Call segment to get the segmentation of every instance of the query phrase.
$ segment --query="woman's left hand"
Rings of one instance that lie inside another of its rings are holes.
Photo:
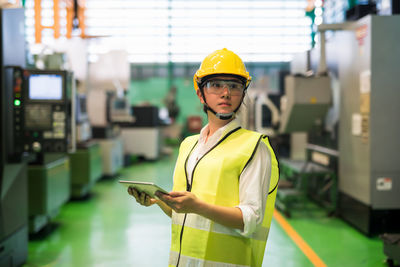
[[[199,200],[193,193],[185,191],[181,192],[171,192],[168,194],[156,193],[157,196],[176,212],[179,213],[196,213],[199,207]]]

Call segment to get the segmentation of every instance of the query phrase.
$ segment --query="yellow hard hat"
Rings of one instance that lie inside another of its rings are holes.
[[[210,75],[221,74],[227,74],[239,76],[245,79],[246,87],[247,88],[251,81],[251,77],[247,71],[245,66],[243,62],[240,57],[233,52],[225,48],[221,49],[222,50],[217,50],[210,54],[204,59],[199,68],[194,75],[193,79],[194,85],[196,91],[198,90],[201,83],[202,78]]]

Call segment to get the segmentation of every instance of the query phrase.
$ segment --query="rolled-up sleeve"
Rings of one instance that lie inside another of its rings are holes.
[[[244,226],[243,231],[237,230],[242,235],[248,237],[256,230],[257,226],[261,224],[264,216],[265,207],[267,199],[270,180],[270,176],[271,160],[269,151],[266,145],[262,142],[260,142],[255,153],[253,158],[249,163],[240,176],[239,189],[239,193],[240,203],[237,207],[242,211]]]

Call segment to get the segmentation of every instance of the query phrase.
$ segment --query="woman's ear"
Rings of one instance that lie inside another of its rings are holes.
[[[199,99],[202,104],[205,104],[204,97],[203,99],[203,94],[202,94],[200,89],[199,88],[196,92],[197,95]]]

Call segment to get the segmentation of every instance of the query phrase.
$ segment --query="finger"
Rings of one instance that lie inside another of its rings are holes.
[[[134,188],[130,187],[128,189],[128,193],[135,198],[136,202],[138,197],[136,190]]]
[[[164,195],[168,195],[168,193],[160,192],[162,191],[157,190],[155,193],[156,196],[159,197],[163,196]]]
[[[155,194],[157,197],[163,201],[165,201],[167,196],[169,195],[159,192],[161,191],[156,191]]]
[[[184,192],[179,192],[173,191],[169,193],[169,196],[174,197],[184,196],[187,192],[186,191]]]
[[[150,198],[151,200],[150,196],[146,195],[145,198],[145,204],[146,206],[150,206],[151,202],[150,204]]]
[[[169,205],[173,203],[174,202],[174,198],[171,197],[171,196],[163,194],[160,195],[161,200],[168,204]]]
[[[139,199],[139,195],[137,190],[133,188],[131,190],[134,197],[135,197],[136,201],[140,200]]]
[[[140,195],[140,203],[144,204],[146,195],[143,191]]]
[[[166,198],[164,202],[170,207],[175,210],[176,209],[176,205],[178,204],[176,199],[175,199],[171,197],[166,197]]]
[[[156,203],[160,201],[154,198],[150,198],[150,205],[156,204]]]

